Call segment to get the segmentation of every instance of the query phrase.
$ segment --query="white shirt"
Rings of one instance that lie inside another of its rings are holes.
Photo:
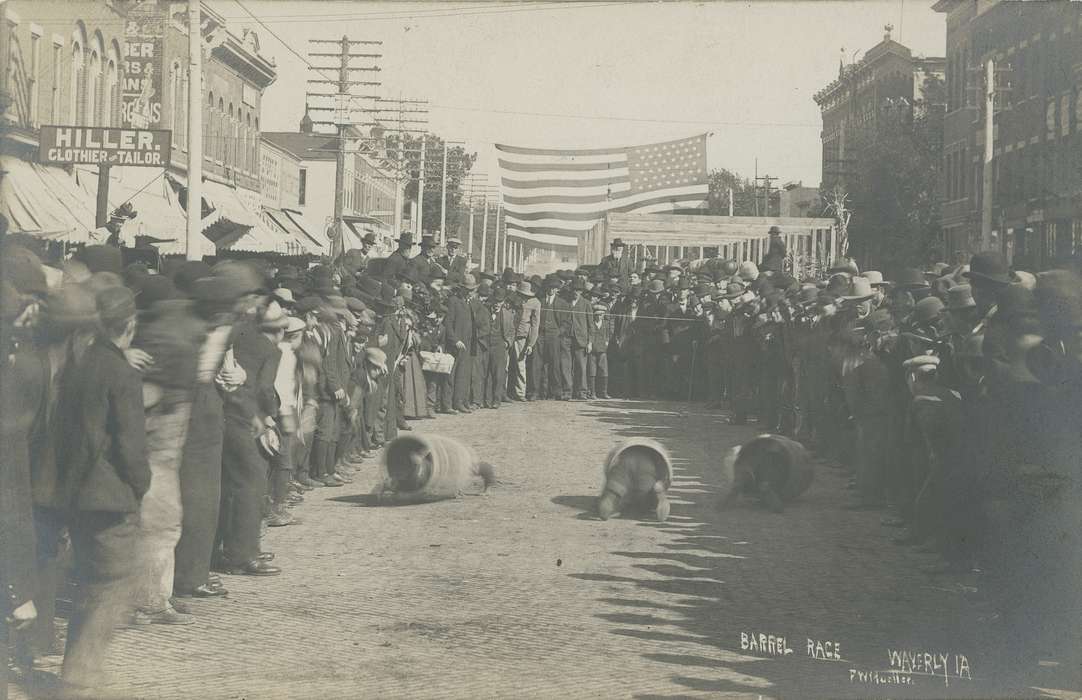
[[[287,342],[283,342],[278,345],[281,355],[274,384],[280,403],[279,413],[283,415],[293,413],[301,403],[301,387],[297,380],[297,358],[291,344]]]

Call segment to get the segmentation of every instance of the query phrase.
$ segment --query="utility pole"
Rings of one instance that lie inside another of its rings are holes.
[[[425,169],[427,134],[422,134],[421,139],[421,144],[420,163],[418,181],[417,210],[417,220],[415,228],[415,233],[419,236],[423,236],[423,203],[425,179]]]
[[[994,150],[995,73],[995,60],[990,58],[985,64],[985,118],[984,129],[985,133],[982,175],[981,249],[991,248],[993,202],[994,194],[994,170],[993,166]]]
[[[468,198],[469,213],[468,216],[468,232],[466,246],[468,260],[472,259],[473,238],[474,226],[474,220],[473,199],[472,192]]]
[[[337,44],[338,52],[309,52],[310,56],[316,58],[335,58],[339,62],[333,66],[320,66],[310,65],[308,69],[317,71],[326,77],[325,71],[337,71],[337,80],[327,79],[314,80],[310,79],[309,83],[334,85],[337,93],[308,93],[309,96],[334,98],[333,107],[308,107],[314,111],[329,111],[333,113],[333,120],[313,120],[313,124],[333,125],[337,137],[335,150],[336,158],[334,205],[333,220],[328,232],[330,240],[330,256],[332,261],[336,261],[344,251],[344,234],[343,217],[345,188],[351,185],[345,182],[345,172],[347,148],[347,127],[353,126],[350,117],[352,100],[357,98],[351,91],[352,85],[379,86],[379,82],[351,80],[351,74],[355,72],[379,72],[379,66],[350,66],[351,58],[379,59],[382,54],[355,53],[350,50],[356,45],[382,45],[381,41],[351,40],[345,34],[338,40],[310,40],[311,44]]]
[[[732,187],[728,187],[728,216],[731,217],[734,215],[734,204],[733,199],[734,195]]]
[[[443,145],[442,163],[441,186],[440,230],[438,243],[442,245],[447,238],[446,229],[446,200],[447,178],[448,152],[448,145],[445,139]]]
[[[188,178],[186,241],[185,258],[190,261],[202,259],[201,231],[202,213],[202,170],[203,154],[202,131],[202,63],[201,0],[188,0],[188,48],[189,52],[188,71],[188,160],[187,164]]]
[[[502,265],[497,265],[496,271],[499,271],[508,266],[508,239],[505,227],[502,231],[503,239],[502,247],[500,249],[502,253]],[[502,196],[498,201],[496,216],[496,224],[497,240],[498,242],[501,230],[502,208]]]
[[[764,200],[764,215],[770,217],[770,200],[771,182],[779,178],[767,175],[763,176],[756,176],[756,210],[758,216],[758,195],[759,187],[758,182],[763,180]]]
[[[484,210],[482,219],[483,221],[481,240],[480,270],[484,271],[486,267],[487,247],[487,229],[489,208],[487,191],[483,196],[483,202]]]

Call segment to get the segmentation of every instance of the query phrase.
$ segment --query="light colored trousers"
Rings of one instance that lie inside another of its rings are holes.
[[[520,400],[524,400],[526,396],[527,384],[527,359],[524,353],[527,341],[524,337],[515,340],[511,347],[511,355],[509,359],[512,367],[515,368],[514,385],[513,396]]]
[[[150,486],[141,503],[139,539],[143,565],[136,591],[136,605],[147,612],[159,612],[169,607],[174,583],[175,548],[181,536],[183,512],[181,498],[179,470],[183,448],[190,419],[191,402],[172,404],[168,412],[153,410],[146,415],[146,443],[151,476]]]

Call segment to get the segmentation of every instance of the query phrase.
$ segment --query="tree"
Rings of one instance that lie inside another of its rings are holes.
[[[865,267],[888,269],[922,264],[934,250],[940,229],[939,179],[941,167],[944,81],[930,75],[924,82],[924,99],[912,104],[904,100],[882,105],[874,124],[855,132],[853,138],[854,163],[847,183],[851,212],[848,234],[851,254]],[[828,192],[823,194],[825,202],[831,199]]]
[[[403,206],[408,208],[410,202],[416,200],[418,189],[418,178],[420,173],[422,136],[405,133],[388,133],[384,135],[385,150],[383,158],[389,169],[399,175],[406,182]],[[444,140],[436,134],[428,133],[425,137],[425,185],[422,216],[422,231],[433,232],[440,228],[441,193]],[[462,186],[477,158],[476,152],[468,153],[461,145],[448,147],[447,162],[446,231],[456,231],[459,226],[459,218],[464,216],[459,205],[463,197]]]
[[[763,200],[762,190],[757,191],[752,181],[726,169],[722,168],[711,171],[708,180],[709,188],[706,215],[728,215],[730,191],[732,192],[734,216],[756,216],[756,197],[759,196],[759,215],[766,216],[777,213],[780,205],[780,193],[776,188],[770,191],[769,211]]]

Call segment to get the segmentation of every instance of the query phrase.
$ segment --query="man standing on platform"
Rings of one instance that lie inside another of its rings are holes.
[[[778,226],[771,226],[768,233],[769,237],[767,252],[762,261],[761,266],[764,271],[772,271],[778,273],[783,272],[787,255],[787,249]]]
[[[411,233],[407,232],[401,234],[398,244],[398,249],[389,255],[382,270],[382,280],[388,282],[392,282],[396,280],[396,276],[405,272],[410,265],[410,260],[409,253],[413,245],[413,238]]]
[[[420,245],[420,254],[409,260],[408,269],[416,281],[425,284],[429,283],[437,269],[446,274],[447,271],[438,265],[433,254],[436,249],[434,239],[430,236],[423,236]]]
[[[620,286],[626,289],[630,284],[630,278],[634,268],[634,264],[631,259],[625,256],[625,243],[619,238],[615,238],[610,244],[611,253],[600,261],[598,269],[606,279],[616,278]]]
[[[462,241],[456,237],[451,237],[446,240],[447,255],[438,258],[436,262],[446,271],[448,282],[453,283],[460,282],[467,271],[467,259],[465,255],[461,254]]]

